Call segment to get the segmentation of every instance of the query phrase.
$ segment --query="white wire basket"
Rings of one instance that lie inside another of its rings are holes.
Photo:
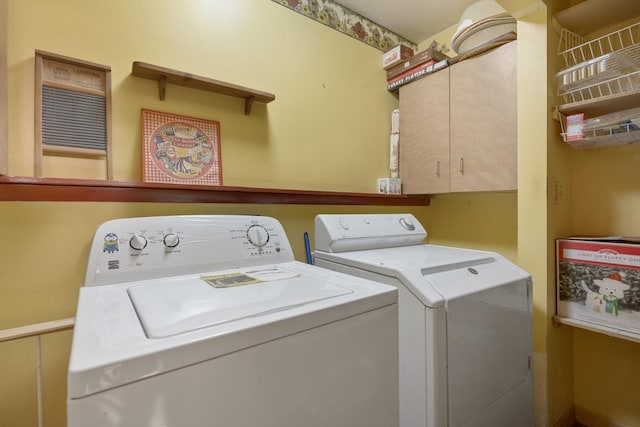
[[[608,80],[591,82],[584,82],[566,93],[561,93],[565,104],[569,104],[596,99],[602,99],[608,97],[635,91],[640,89],[640,70],[627,74],[620,74]]]
[[[558,54],[564,58],[566,67],[568,68],[602,56],[611,53],[631,47],[640,43],[640,22],[639,22],[589,41],[578,35],[564,28],[561,31]]]
[[[561,116],[562,136],[564,141],[576,148],[593,148],[635,143],[640,142],[640,108],[635,108],[585,120],[577,126],[579,130],[577,133],[575,127],[570,133],[568,127],[566,117]]]
[[[624,76],[633,74],[635,72],[640,71],[640,44],[619,51],[607,54],[563,70],[556,75],[558,91],[558,95],[562,95],[589,87],[605,81],[612,81]],[[614,91],[609,89],[608,93]]]
[[[569,140],[566,133],[562,133],[563,138],[567,143],[576,148],[594,148],[612,146],[635,143],[640,142],[640,132],[635,125],[628,124],[616,127],[604,128],[597,130],[592,130],[585,134],[583,138],[575,140]]]
[[[558,54],[563,57],[567,67],[556,75],[558,90],[558,95],[562,96],[564,104],[568,104],[622,94],[640,89],[640,21],[604,36],[588,41],[566,29],[562,29]]]

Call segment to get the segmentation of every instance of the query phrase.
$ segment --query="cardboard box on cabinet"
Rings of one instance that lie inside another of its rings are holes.
[[[401,194],[401,180],[398,178],[378,178],[378,192],[381,194]]]
[[[382,62],[382,66],[384,69],[388,69],[392,67],[413,56],[414,52],[410,47],[400,44],[395,46],[387,51],[383,53]]]
[[[432,63],[432,64],[449,58],[438,49],[438,44],[434,41],[430,47],[414,55],[387,69],[387,79],[388,81],[395,78],[409,70],[428,62]]]
[[[604,237],[600,238],[580,238],[558,239],[556,243],[557,303],[557,311],[559,315],[587,322],[599,326],[621,330],[640,335],[640,238]]]

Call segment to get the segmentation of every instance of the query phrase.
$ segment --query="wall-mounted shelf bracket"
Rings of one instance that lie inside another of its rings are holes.
[[[166,93],[166,89],[167,77],[163,75],[159,77],[158,83],[159,87],[159,99],[161,100],[165,100]]]
[[[245,115],[249,115],[254,102],[255,98],[254,96],[250,96],[246,98],[245,99]]]

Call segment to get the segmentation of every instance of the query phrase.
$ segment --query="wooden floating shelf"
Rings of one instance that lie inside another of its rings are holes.
[[[171,203],[230,203],[275,204],[331,205],[419,206],[429,206],[429,196],[386,195],[373,193],[350,193],[238,187],[163,184],[122,181],[113,181],[1,176],[0,181],[0,201],[71,201],[94,202],[148,202]]]
[[[132,75],[138,77],[154,80],[158,82],[159,88],[159,99],[164,101],[166,93],[166,84],[169,83],[196,89],[208,91],[244,99],[245,101],[245,115],[249,115],[254,102],[268,103],[276,99],[274,94],[273,94],[220,81],[205,77],[198,76],[188,73],[142,62],[134,61],[132,67]]]
[[[640,2],[636,1],[622,0],[588,0],[554,14],[554,17],[561,26],[572,32],[582,36],[586,35],[600,29],[608,27],[631,19],[640,15]]]

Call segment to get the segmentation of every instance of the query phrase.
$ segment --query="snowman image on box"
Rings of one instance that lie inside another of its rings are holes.
[[[621,282],[624,277],[624,273],[615,273],[603,279],[593,279],[594,284],[599,287],[598,292],[591,291],[582,280],[581,284],[583,288],[587,293],[585,302],[586,306],[597,313],[606,313],[618,316],[618,309],[619,301],[624,298],[624,291],[629,290],[631,286]]]

